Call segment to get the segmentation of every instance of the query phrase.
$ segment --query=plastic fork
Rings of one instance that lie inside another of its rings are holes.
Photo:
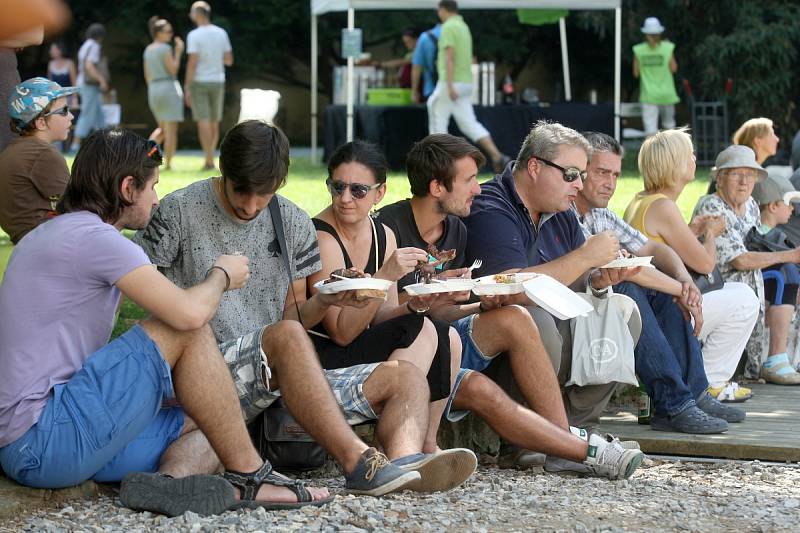
[[[480,259],[476,259],[471,266],[468,267],[467,271],[470,272],[475,269],[480,268],[482,264],[482,260]]]

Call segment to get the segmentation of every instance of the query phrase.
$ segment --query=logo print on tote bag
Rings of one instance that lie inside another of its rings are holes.
[[[590,350],[592,359],[599,364],[603,364],[612,361],[617,357],[619,349],[616,342],[612,339],[607,337],[603,337],[592,341],[590,345]]]

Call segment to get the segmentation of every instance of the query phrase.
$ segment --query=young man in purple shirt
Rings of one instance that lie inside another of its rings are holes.
[[[120,234],[121,229],[144,229],[158,200],[155,191],[161,159],[159,146],[125,130],[99,130],[86,139],[75,160],[70,181],[58,206],[59,216],[33,230],[12,253],[0,291],[0,463],[8,476],[27,487],[60,488],[92,479],[102,482],[122,482],[121,501],[128,507],[175,515],[188,511],[212,515],[239,506],[282,508],[324,504],[331,499],[326,489],[312,488],[274,473],[269,462],[263,461],[250,441],[233,381],[208,324],[225,292],[241,289],[250,277],[247,256],[226,254],[209,260],[205,280],[182,290],[154,268],[141,248]],[[359,487],[396,481],[411,482],[420,478],[418,472],[404,472],[376,451],[366,455],[366,447],[349,429],[321,371],[306,373],[303,384],[316,399],[315,411],[326,420],[326,431],[317,439],[349,466],[348,480],[360,480]],[[108,344],[121,294],[129,298],[153,315]],[[308,342],[304,329],[298,322],[286,321],[276,324],[271,337],[277,343]],[[221,477],[206,475],[218,469],[221,463],[226,473]]]

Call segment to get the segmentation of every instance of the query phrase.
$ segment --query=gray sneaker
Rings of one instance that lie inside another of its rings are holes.
[[[373,496],[382,496],[391,492],[402,490],[412,483],[421,479],[420,473],[413,471],[406,471],[390,462],[386,456],[374,448],[368,448],[361,456],[354,470],[349,474],[345,474],[345,488],[349,493]]]
[[[742,409],[724,404],[710,395],[707,391],[703,391],[700,397],[697,399],[696,404],[700,409],[710,416],[725,420],[730,423],[742,422],[746,417],[746,412]]]
[[[511,445],[501,445],[497,461],[497,467],[503,469],[509,469],[526,470],[536,466],[542,466],[546,460],[546,455],[541,453]]]
[[[462,448],[454,448],[440,451],[430,454],[418,453],[396,459],[391,462],[406,472],[418,472],[422,479],[410,483],[405,488],[419,492],[429,492],[446,491],[457,487],[466,481],[475,471],[477,467],[477,457],[471,450]]]

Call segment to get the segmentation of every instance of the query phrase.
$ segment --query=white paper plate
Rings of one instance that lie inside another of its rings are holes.
[[[417,296],[431,294],[454,292],[462,292],[472,290],[475,284],[475,280],[469,279],[450,279],[440,282],[433,282],[429,284],[423,283],[418,283],[405,286],[404,289],[410,296]]]
[[[620,258],[610,262],[598,268],[632,268],[641,266],[644,267],[653,267],[651,263],[652,256],[631,256],[633,257]]]
[[[523,283],[527,296],[538,305],[557,318],[564,320],[584,315],[593,310],[592,305],[567,287],[551,277],[544,275],[540,275]]]
[[[475,295],[508,295],[521,293],[525,291],[523,283],[540,275],[536,273],[521,273],[510,274],[514,279],[514,283],[498,283],[495,279],[494,275],[485,276],[475,280],[476,283],[472,290]]]
[[[375,289],[387,291],[392,286],[393,282],[388,280],[372,278],[353,278],[325,284],[324,280],[317,282],[314,286],[321,294],[332,294],[349,290],[364,289]]]

